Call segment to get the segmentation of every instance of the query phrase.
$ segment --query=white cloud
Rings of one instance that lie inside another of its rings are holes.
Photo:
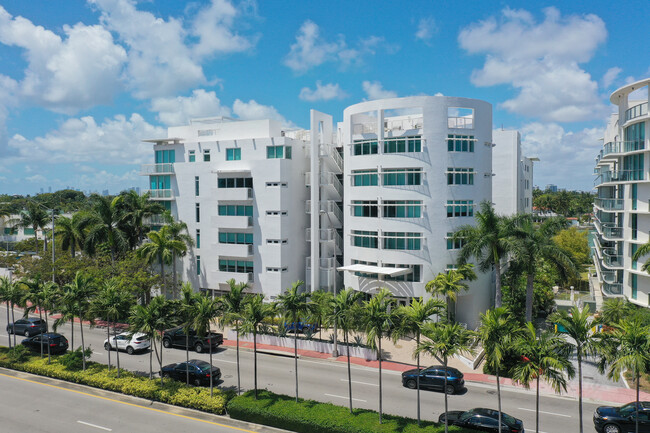
[[[231,112],[229,107],[221,105],[221,102],[214,91],[207,92],[202,89],[195,89],[189,97],[154,98],[151,102],[151,111],[158,112],[157,119],[167,125],[183,125],[188,123],[189,119],[201,117],[224,116],[230,116]]]
[[[313,90],[307,87],[302,88],[299,95],[299,98],[306,101],[325,101],[335,99],[344,99],[349,95],[340,88],[338,83],[336,84],[330,83],[322,85],[321,81],[316,81],[316,89]]]
[[[25,178],[26,181],[34,183],[39,183],[41,184],[47,182],[47,178],[45,176],[38,174],[36,175],[30,176]]]
[[[268,106],[257,103],[254,99],[248,102],[244,102],[239,99],[236,99],[233,105],[233,111],[236,116],[243,120],[273,119],[280,122],[287,127],[296,127],[293,123],[289,121],[277,111],[277,109],[272,106]]]
[[[417,30],[415,34],[415,39],[420,40],[427,42],[432,38],[435,31],[436,31],[436,27],[434,19],[431,17],[427,17],[419,19]]]
[[[64,38],[22,17],[13,17],[0,5],[0,42],[9,46],[14,46],[24,49],[27,67],[17,89],[23,97],[34,103],[59,112],[72,113],[98,104],[110,102],[115,94],[122,88],[121,75],[126,58],[126,51],[120,46],[115,44],[110,33],[99,25],[87,26],[81,23],[63,26]]]
[[[473,54],[487,54],[483,69],[473,71],[471,81],[477,86],[490,86],[502,84],[509,84],[518,90],[518,94],[501,105],[507,110],[522,115],[536,117],[548,121],[578,121],[604,115],[607,111],[599,96],[597,83],[578,65],[589,61],[600,44],[605,41],[607,34],[604,22],[593,14],[581,16],[574,15],[562,17],[556,8],[546,8],[544,12],[544,20],[538,23],[528,11],[505,9],[499,21],[493,17],[468,26],[459,33],[460,47]]]
[[[384,89],[381,83],[378,81],[370,82],[372,81],[363,81],[362,85],[363,89],[367,96],[367,100],[383,99],[388,98],[393,98],[397,97],[397,93],[394,91]]]
[[[219,52],[225,53],[230,52],[238,52],[247,50],[253,46],[254,42],[243,36],[233,33],[234,21],[240,12],[231,2],[224,0],[213,0],[211,4],[201,10],[197,13],[193,23],[192,34],[199,38],[199,42],[193,47],[194,52],[199,56],[204,56]]]
[[[609,88],[613,82],[617,79],[622,70],[620,67],[613,67],[609,69],[608,69],[604,75],[602,79],[602,86],[605,88]]]

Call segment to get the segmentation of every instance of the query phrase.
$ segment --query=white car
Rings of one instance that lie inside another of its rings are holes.
[[[123,332],[116,336],[112,336],[104,341],[104,346],[105,350],[112,350],[116,348],[119,350],[124,350],[130,355],[138,351],[143,351],[150,348],[150,341],[146,335],[142,333],[135,333]]]

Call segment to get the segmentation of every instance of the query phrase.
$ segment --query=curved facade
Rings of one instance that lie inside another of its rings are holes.
[[[346,272],[343,286],[366,292],[374,292],[379,286],[388,287],[395,296],[406,301],[411,297],[427,296],[424,285],[439,273],[455,266],[458,247],[448,238],[450,234],[462,225],[475,223],[473,216],[478,203],[492,198],[492,104],[474,99],[439,96],[417,96],[364,102],[344,109],[344,118],[338,132],[344,155],[344,254],[346,266],[356,264],[386,267],[411,268],[408,274],[380,280],[378,275]],[[493,296],[491,275],[483,274],[471,286],[470,291],[460,294],[456,308],[457,320],[473,327],[480,313],[489,307]]]
[[[631,260],[638,247],[649,241],[650,223],[650,209],[648,199],[650,195],[650,155],[647,131],[650,126],[648,112],[650,78],[624,86],[612,93],[610,100],[618,109],[610,118],[603,138],[604,144],[597,159],[595,171],[597,195],[594,204],[596,234],[593,257],[602,291],[605,296],[624,296],[632,302],[644,306],[650,305],[650,276],[641,270],[641,263]]]

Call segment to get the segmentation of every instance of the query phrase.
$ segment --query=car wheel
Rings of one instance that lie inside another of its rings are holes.
[[[202,353],[204,348],[203,349],[203,345],[201,343],[197,343],[194,348],[197,353]]]
[[[127,354],[131,355],[135,352],[134,351],[133,347],[129,346],[126,349]]]
[[[108,351],[110,351],[112,349],[110,344],[107,341],[104,345],[104,349]]]
[[[31,336],[30,335],[30,334],[29,330],[25,330],[24,332],[24,336],[27,337]]]
[[[412,379],[408,379],[406,383],[406,387],[408,387],[410,389],[415,389],[417,386],[416,381]]]
[[[162,377],[168,379],[170,378],[170,374],[166,372],[162,374]]]
[[[163,342],[163,346],[166,348],[171,348],[172,345],[171,340],[167,339],[164,339]]]
[[[446,393],[446,394],[451,395],[455,393],[455,387],[452,385],[447,385],[445,389]]]
[[[621,433],[621,429],[616,425],[612,424],[608,424],[604,426],[603,431],[605,433]]]
[[[201,386],[201,380],[197,378],[195,378],[193,382],[195,386]]]

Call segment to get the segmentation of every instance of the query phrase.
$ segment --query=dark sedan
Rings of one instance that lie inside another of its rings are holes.
[[[432,366],[425,369],[414,369],[406,371],[402,373],[402,381],[403,385],[414,390],[417,386],[417,377],[419,371],[420,388],[423,389],[427,388],[443,390],[450,394],[456,393],[464,388],[464,376],[460,371],[452,367],[446,367],[447,383],[445,390],[445,367],[441,366]]]
[[[516,433],[524,433],[523,421],[515,418],[503,412],[501,414],[501,418],[502,424],[500,430],[498,426],[498,411],[492,409],[477,408],[467,411],[450,411],[445,414],[441,414],[439,418],[439,423],[444,423],[446,417],[449,425],[453,425],[460,426],[479,431],[499,433],[501,432]]]
[[[594,425],[597,432],[602,433],[619,433],[631,431],[635,431],[636,418],[638,413],[639,433],[650,433],[650,402],[642,401],[638,403],[634,402],[619,407],[605,406],[598,407],[595,411],[593,417]]]
[[[186,378],[187,370],[189,370],[189,378],[191,383],[197,386],[204,385],[209,385],[211,378],[214,385],[221,377],[221,372],[218,367],[214,367],[207,362],[200,360],[193,359],[188,362],[175,363],[164,366],[161,373],[163,377],[171,378],[176,380],[185,382]]]
[[[23,340],[21,344],[31,350],[39,352],[41,351],[41,345],[43,348],[43,352],[53,354],[61,354],[66,352],[68,348],[68,341],[65,336],[57,333],[44,333]]]
[[[34,317],[32,318],[28,318],[20,319],[11,324],[7,324],[7,331],[14,334],[23,335],[27,337],[45,332],[47,332],[47,326],[45,322],[38,318]]]
[[[198,336],[196,332],[192,329],[190,329],[188,335],[186,337],[185,328],[181,326],[163,331],[162,343],[165,348],[177,347],[186,348],[186,343],[198,353],[210,350],[212,346],[212,351],[216,350],[219,345],[223,344],[223,334],[219,333],[210,332],[209,335],[202,336]]]

